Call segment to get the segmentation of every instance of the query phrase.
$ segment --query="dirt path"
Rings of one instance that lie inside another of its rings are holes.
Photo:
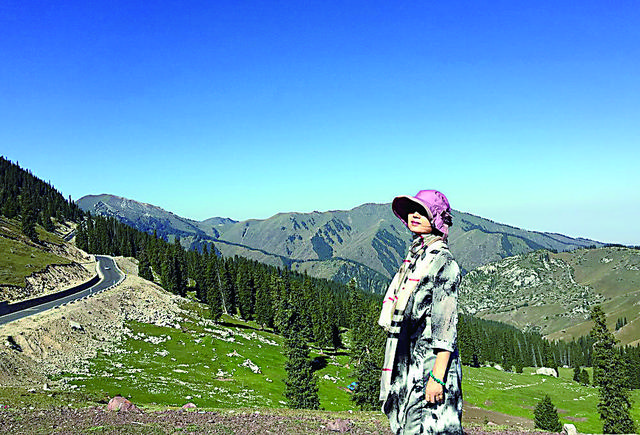
[[[532,419],[508,415],[474,406],[464,401],[463,412],[463,422],[475,425],[484,425],[486,421],[489,426],[507,426],[519,430],[534,430],[534,423]]]
[[[0,424],[5,433],[18,434],[169,434],[183,433],[192,434],[216,434],[259,435],[272,434],[282,435],[293,434],[312,434],[346,433],[356,435],[391,435],[385,416],[379,413],[344,413],[298,410],[253,410],[191,411],[174,410],[153,412],[132,411],[128,412],[109,412],[97,407],[76,409],[65,407],[43,410],[0,410]],[[516,429],[505,430],[489,426],[475,426],[467,425],[464,430],[467,435],[500,434],[511,435],[528,434],[533,432]],[[536,435],[548,435],[544,432],[535,432]]]

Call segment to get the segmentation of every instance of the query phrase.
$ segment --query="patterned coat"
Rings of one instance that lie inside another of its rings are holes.
[[[462,434],[461,418],[462,414],[461,367],[456,343],[457,333],[457,295],[460,278],[460,270],[447,247],[443,245],[429,255],[422,254],[412,257],[411,249],[407,258],[412,262],[411,268],[415,270],[425,270],[418,262],[425,261],[435,262],[427,268],[433,272],[419,278],[418,285],[408,300],[397,336],[398,340],[391,376],[391,383],[388,394],[382,408],[389,420],[392,431],[397,435],[430,434]],[[432,404],[426,401],[425,390],[427,377],[435,362],[436,354],[439,349],[452,351],[445,379],[444,403]]]

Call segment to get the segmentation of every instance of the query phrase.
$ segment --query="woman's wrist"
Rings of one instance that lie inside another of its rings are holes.
[[[435,375],[433,372],[434,371],[429,371],[428,376],[430,378],[442,386],[445,387],[445,384],[443,380]]]

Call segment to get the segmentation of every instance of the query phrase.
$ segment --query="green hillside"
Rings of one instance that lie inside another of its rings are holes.
[[[620,247],[610,247],[592,250],[579,250],[569,253],[561,253],[557,256],[573,268],[576,282],[582,285],[592,288],[604,297],[602,307],[607,317],[609,329],[613,331],[618,318],[627,318],[627,324],[615,332],[615,336],[624,344],[640,345],[640,250]],[[590,322],[584,322],[567,328],[565,332],[561,332],[562,336],[567,338],[576,337],[588,332],[591,327]],[[549,338],[559,338],[560,334],[552,334]]]
[[[60,246],[64,243],[59,234],[68,232],[71,228],[61,224],[68,222],[79,222],[84,215],[81,209],[69,199],[65,199],[52,185],[43,181],[18,165],[0,155],[0,286],[13,286],[22,287],[26,285],[25,278],[35,272],[39,272],[51,264],[69,264],[69,260],[58,255]],[[0,302],[5,298],[0,292]]]
[[[614,331],[617,318],[626,318],[628,323],[614,334],[624,344],[637,344],[640,336],[640,250],[618,247],[593,249],[583,249],[555,254],[544,250],[512,257],[482,266],[463,277],[460,300],[463,311],[485,319],[509,323],[526,330],[536,329],[553,339],[569,339],[587,335],[592,326],[589,320],[589,307],[600,303],[607,315],[610,329]]]
[[[283,395],[286,373],[284,369],[285,360],[282,336],[258,329],[256,324],[235,320],[225,315],[220,325],[195,315],[185,320],[179,329],[137,323],[129,325],[131,332],[120,348],[107,354],[103,353],[91,361],[88,373],[67,374],[69,385],[77,385],[83,391],[100,397],[118,394],[131,398],[135,403],[147,406],[156,405],[179,407],[188,402],[194,402],[199,408],[269,407],[286,408]],[[351,394],[344,389],[354,380],[349,367],[349,357],[344,352],[325,354],[317,350],[311,354],[316,368],[321,406],[328,410],[356,409],[350,400]]]
[[[53,253],[46,243],[63,244],[63,240],[57,235],[47,232],[37,225],[36,229],[39,240],[45,243],[35,243],[22,234],[20,222],[14,219],[9,219],[0,216],[0,286],[7,285],[25,287],[25,278],[35,272],[43,271],[50,264],[70,264],[70,260]],[[0,300],[3,299],[1,292]]]

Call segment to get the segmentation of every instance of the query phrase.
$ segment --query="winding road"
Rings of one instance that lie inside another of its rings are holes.
[[[99,274],[102,279],[96,284],[89,288],[58,299],[18,311],[0,316],[0,325],[2,325],[21,318],[48,310],[92,295],[108,289],[120,283],[126,275],[120,271],[115,262],[111,257],[95,255],[98,263]]]

